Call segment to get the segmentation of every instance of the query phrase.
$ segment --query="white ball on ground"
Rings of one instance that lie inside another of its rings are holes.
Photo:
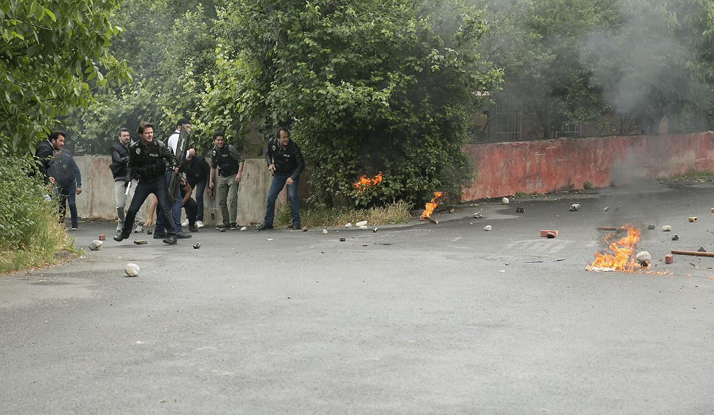
[[[509,204],[510,202],[509,198],[505,197],[503,197],[502,200],[502,204]]]
[[[102,249],[103,242],[99,240],[93,240],[89,245],[89,249],[92,251],[98,251]]]
[[[135,277],[139,275],[140,269],[140,268],[137,264],[129,263],[128,263],[125,268],[125,272],[127,276],[131,277]]]

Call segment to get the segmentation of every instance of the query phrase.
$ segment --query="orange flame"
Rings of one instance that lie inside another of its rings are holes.
[[[425,207],[425,211],[420,215],[420,220],[425,220],[430,217],[433,212],[440,203],[438,199],[443,196],[443,192],[434,192],[434,196],[430,202],[426,203]]]
[[[627,231],[627,235],[615,242],[611,242],[611,238],[615,235],[611,233],[606,235],[605,240],[609,245],[610,252],[606,253],[595,253],[595,260],[585,268],[589,271],[609,271],[632,272],[640,274],[667,276],[673,276],[674,274],[667,271],[643,271],[641,265],[636,262],[634,258],[635,246],[640,239],[641,231],[629,225],[619,228]]]
[[[382,181],[382,172],[380,172],[372,179],[371,179],[365,175],[361,176],[358,181],[353,184],[355,188],[355,192],[359,193],[360,192],[370,187],[374,186]]]
[[[611,242],[611,238],[616,234],[610,234],[606,235],[605,240],[611,252],[601,253],[595,253],[595,260],[586,268],[591,271],[612,271],[633,272],[636,265],[634,258],[635,245],[639,241],[641,233],[640,230],[628,225],[624,227],[627,231],[627,235],[615,242]]]

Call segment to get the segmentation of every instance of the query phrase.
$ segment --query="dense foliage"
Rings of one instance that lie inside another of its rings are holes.
[[[14,154],[22,154],[33,150],[36,142],[56,125],[55,119],[74,107],[86,106],[91,100],[93,87],[102,87],[111,79],[123,81],[128,79],[128,73],[109,52],[107,46],[112,38],[120,32],[120,28],[110,23],[110,13],[118,4],[118,0],[27,0],[27,1],[0,1],[0,88],[3,92],[0,96],[0,141],[7,143]]]

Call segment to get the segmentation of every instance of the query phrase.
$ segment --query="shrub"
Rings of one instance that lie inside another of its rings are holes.
[[[48,188],[44,186],[38,175],[30,176],[34,168],[31,160],[8,155],[7,147],[0,145],[0,157],[4,160],[0,165],[0,193],[3,197],[0,206],[0,273],[28,267],[40,266],[52,262],[57,252],[71,246],[66,233],[57,220],[57,206],[55,202],[46,200],[45,196],[48,192]]]

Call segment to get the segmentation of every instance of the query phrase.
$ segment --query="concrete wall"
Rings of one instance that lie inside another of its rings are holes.
[[[109,166],[111,160],[109,156],[79,156],[74,158],[81,170],[83,181],[83,193],[77,197],[78,214],[82,218],[91,218],[116,219],[116,212],[114,192],[114,182]],[[238,223],[244,225],[255,223],[261,223],[265,212],[265,203],[271,180],[271,176],[263,159],[249,159],[245,161],[243,177],[238,192]],[[215,224],[221,222],[221,214],[217,202],[217,198],[210,199],[206,193],[204,197],[204,223],[209,224]],[[285,190],[279,197],[278,206],[286,201]],[[145,203],[142,209],[145,216],[148,203]]]
[[[614,181],[621,182],[634,177],[658,178],[681,174],[691,170],[702,171],[712,171],[714,167],[714,132],[684,135],[646,136],[629,136],[621,137],[541,140],[537,141],[466,145],[464,149],[473,161],[475,179],[461,197],[463,201],[525,193],[542,193],[566,188],[581,189],[587,180],[595,187],[607,187]]]

